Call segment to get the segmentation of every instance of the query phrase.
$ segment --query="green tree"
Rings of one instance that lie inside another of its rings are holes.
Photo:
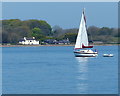
[[[104,27],[99,30],[99,35],[111,35],[112,31],[111,29],[107,27]]]
[[[51,27],[46,21],[42,20],[38,20],[32,19],[34,20],[30,20],[24,21],[27,26],[30,26],[28,27],[32,30],[34,28],[40,28],[44,35],[48,36],[52,35],[52,31],[51,33],[52,29]]]
[[[67,39],[67,37],[70,41],[71,42],[75,42],[77,37],[77,33],[67,33],[65,34],[63,39]]]
[[[55,25],[54,27],[53,25],[52,31],[53,29],[52,33],[53,31],[53,37],[59,37],[63,35],[63,29],[57,25]]]
[[[32,29],[32,32],[35,34],[43,34],[43,33],[40,28],[35,27],[35,28]]]
[[[33,36],[37,39],[41,40],[42,39],[46,37],[43,35],[43,33],[40,28],[35,27],[35,28],[32,29],[32,36]]]

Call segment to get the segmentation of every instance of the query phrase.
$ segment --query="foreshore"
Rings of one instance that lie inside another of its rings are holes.
[[[49,44],[45,45],[0,45],[0,47],[34,47],[47,46],[74,46],[76,44],[68,44],[70,45],[64,44]],[[94,44],[94,46],[109,46],[118,45],[119,47],[120,44]]]
[[[58,44],[54,45],[56,44],[53,44],[49,45],[0,45],[0,47],[33,47],[46,46],[74,46],[74,44],[72,45],[73,44],[67,45],[56,45]]]

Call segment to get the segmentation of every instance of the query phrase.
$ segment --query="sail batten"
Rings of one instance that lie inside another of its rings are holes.
[[[84,11],[83,11],[80,24],[78,33],[75,46],[75,49],[79,49],[84,48],[91,48],[91,46],[89,47],[88,42],[88,39],[86,25],[86,20]],[[88,46],[88,47],[87,47],[87,46]]]

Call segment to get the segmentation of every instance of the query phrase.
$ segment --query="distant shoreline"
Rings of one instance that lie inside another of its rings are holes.
[[[74,44],[64,45],[66,44],[56,45],[58,44],[54,45],[56,44],[50,44],[48,45],[0,45],[0,47],[34,47],[47,46],[76,46]],[[94,44],[94,46],[109,46],[118,45],[119,47],[120,44]]]

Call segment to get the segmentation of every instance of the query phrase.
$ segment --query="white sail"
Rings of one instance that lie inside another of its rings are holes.
[[[76,41],[75,48],[76,49],[78,48],[82,48],[83,44],[85,46],[88,46],[88,38],[87,34],[86,23],[84,14],[84,10],[82,14],[82,15],[79,29]]]

